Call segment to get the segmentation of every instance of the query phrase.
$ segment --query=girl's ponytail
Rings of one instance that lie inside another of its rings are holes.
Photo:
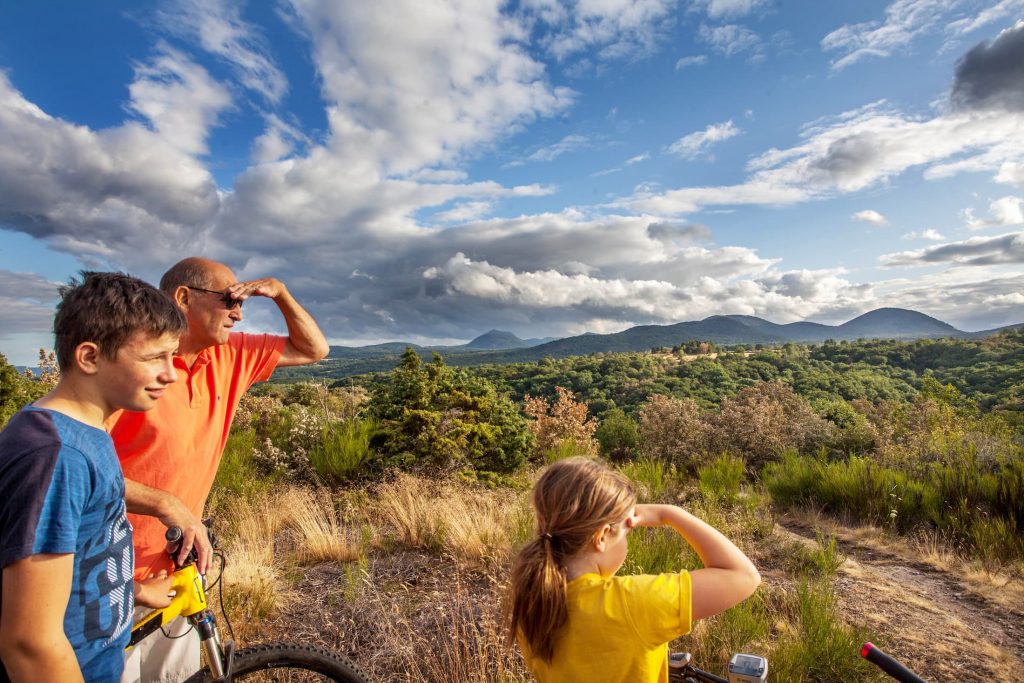
[[[609,470],[594,460],[578,457],[559,461],[548,468],[535,485],[532,497],[540,535],[521,549],[512,571],[507,606],[508,637],[510,642],[521,636],[534,657],[550,662],[553,658],[557,634],[568,618],[566,560],[584,548],[595,532],[606,524],[618,522],[627,515],[635,504],[635,496],[631,483],[619,473]]]

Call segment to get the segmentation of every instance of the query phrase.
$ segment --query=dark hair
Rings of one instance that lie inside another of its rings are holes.
[[[168,334],[184,334],[187,330],[186,319],[171,299],[162,292],[143,281],[123,273],[81,271],[81,282],[73,279],[59,290],[61,298],[54,321],[55,344],[58,366],[63,371],[73,366],[74,348],[87,341],[96,343],[104,357],[113,359],[126,340],[138,330],[157,336]]]
[[[597,531],[605,525],[620,523],[635,505],[635,493],[631,482],[619,472],[611,470],[594,460],[581,457],[574,457],[559,461],[549,467],[535,484],[532,495],[539,535],[520,551],[512,571],[506,615],[509,641],[521,635],[534,655],[547,662],[552,661],[557,633],[568,619],[566,591],[567,580],[566,561],[582,550]]]
[[[209,268],[211,261],[198,257],[188,257],[173,265],[162,277],[159,284],[160,289],[167,294],[173,296],[175,290],[180,286],[195,287],[205,289],[212,287],[212,280]]]

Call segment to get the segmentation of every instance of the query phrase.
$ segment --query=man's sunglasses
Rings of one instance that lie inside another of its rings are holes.
[[[240,299],[233,298],[230,292],[225,292],[189,286],[187,286],[188,289],[218,295],[226,309],[230,310],[236,308],[241,308],[243,301]]]

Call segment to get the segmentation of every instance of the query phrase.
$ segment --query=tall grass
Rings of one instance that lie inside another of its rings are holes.
[[[645,502],[659,502],[665,494],[671,478],[671,471],[662,460],[650,457],[643,457],[629,462],[622,466],[621,470],[636,486],[638,490],[638,499]]]
[[[295,531],[294,552],[296,560],[303,564],[330,561],[342,562],[359,559],[362,553],[362,538],[355,530],[346,528],[332,502],[324,492],[314,493],[307,489],[288,489],[278,499],[277,503],[289,509],[287,524]]]
[[[925,463],[910,469],[896,469],[858,456],[837,462],[788,452],[779,462],[768,465],[762,472],[762,480],[776,503],[787,506],[812,504],[830,513],[845,515],[860,521],[879,524],[900,532],[932,529],[943,533],[970,549],[983,560],[996,563],[1024,558],[1024,463],[1013,461],[986,466],[971,459]]]
[[[727,502],[734,502],[739,494],[741,484],[743,480],[746,468],[745,462],[742,458],[724,453],[706,465],[698,468],[699,491],[706,497],[717,497]]]
[[[341,423],[327,424],[323,428],[320,442],[309,451],[309,460],[321,479],[328,483],[342,483],[355,477],[372,456],[370,442],[377,429],[376,423],[369,419],[353,419]]]
[[[259,475],[260,469],[253,456],[257,438],[256,433],[251,430],[232,430],[227,441],[216,475],[214,485],[215,495],[225,495],[231,497],[256,495],[267,491],[279,477],[275,475]]]

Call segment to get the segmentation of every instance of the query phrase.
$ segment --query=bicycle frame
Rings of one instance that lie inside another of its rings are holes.
[[[179,567],[172,575],[172,588],[175,593],[170,605],[147,614],[133,625],[130,640],[126,650],[180,616],[188,619],[192,626],[198,632],[210,671],[214,679],[220,681],[230,681],[234,650],[234,641],[228,641],[222,647],[214,613],[208,606],[203,576],[197,570],[194,549],[184,566]],[[180,529],[172,528],[167,531],[167,540],[172,543],[180,539]]]

